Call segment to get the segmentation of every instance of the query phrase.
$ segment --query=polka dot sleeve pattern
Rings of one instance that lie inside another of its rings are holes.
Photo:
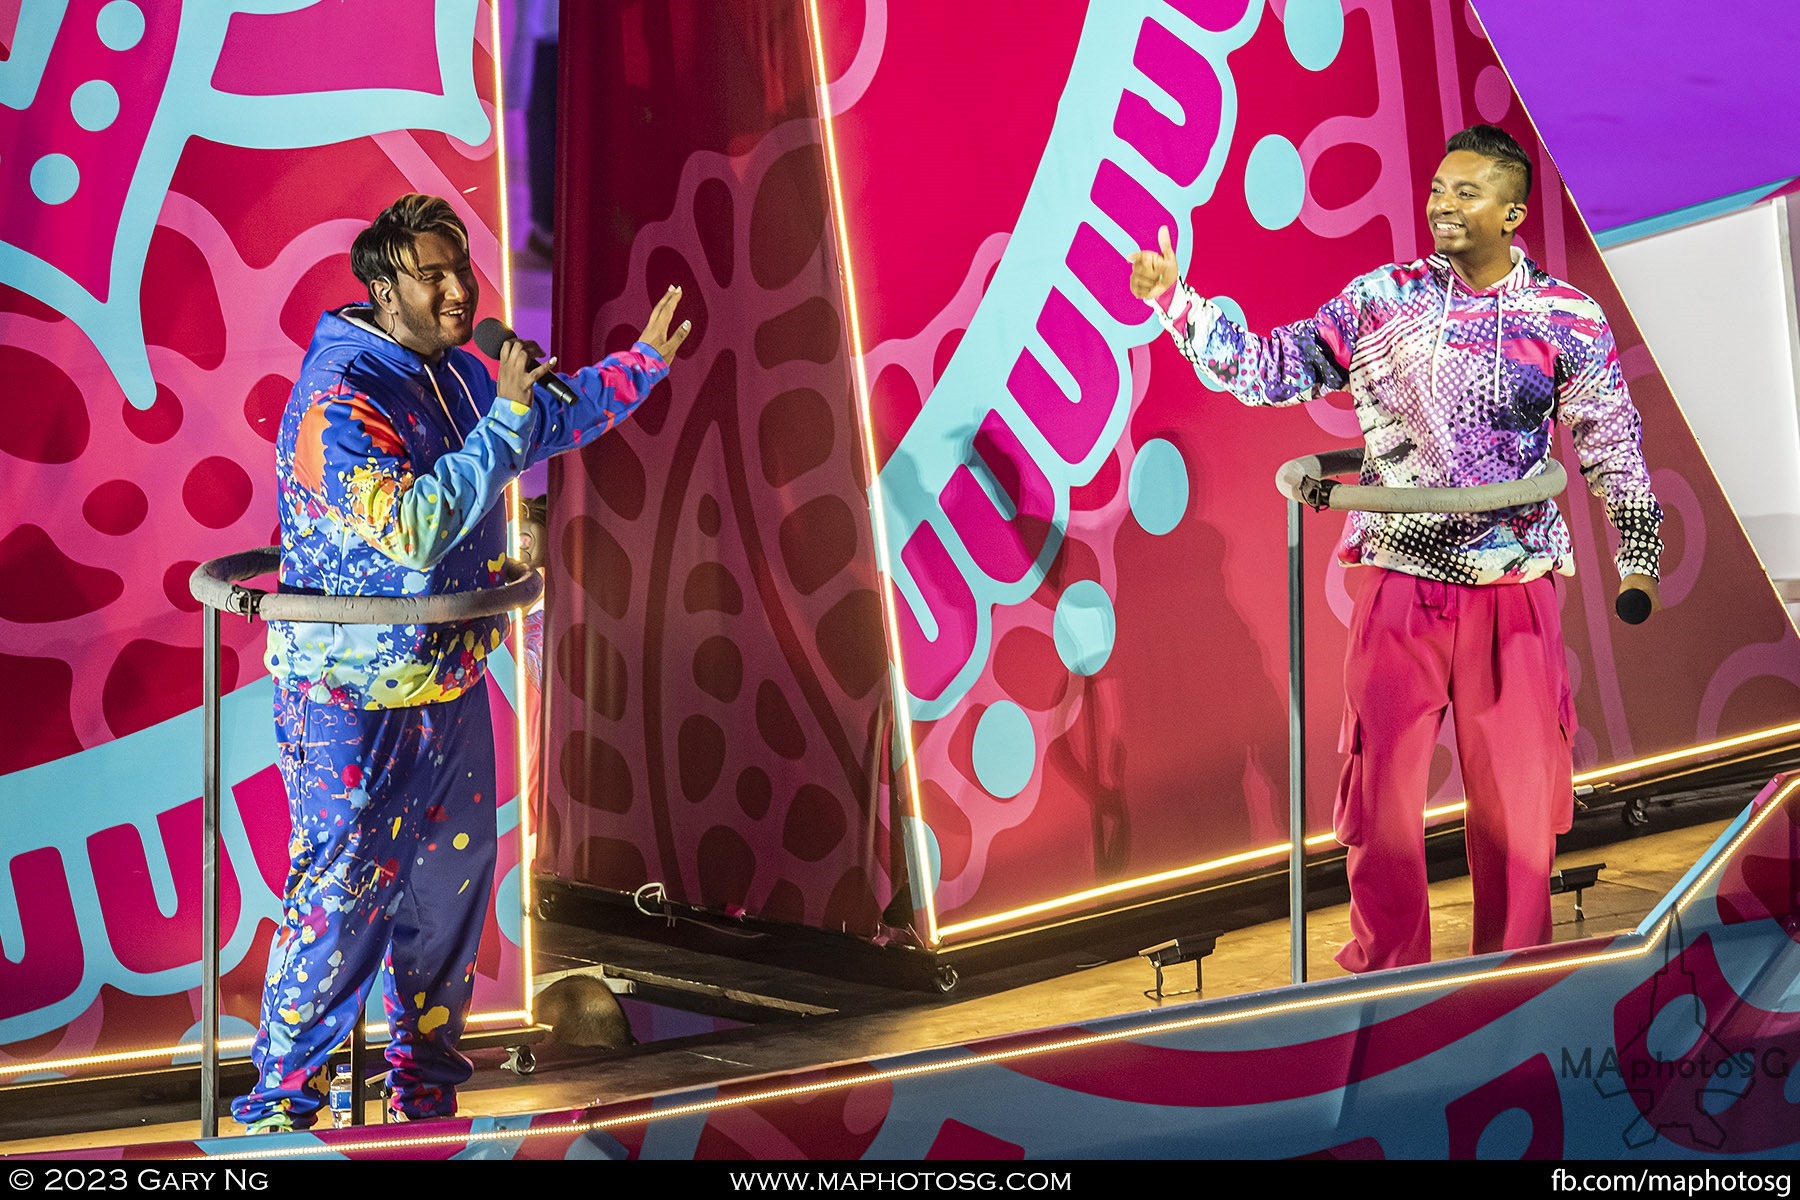
[[[1641,420],[1626,390],[1611,331],[1598,305],[1579,290],[1550,276],[1515,249],[1512,272],[1480,292],[1467,288],[1442,256],[1382,267],[1355,280],[1311,317],[1260,336],[1245,329],[1184,282],[1177,282],[1157,316],[1195,370],[1251,406],[1298,404],[1337,389],[1350,393],[1367,448],[1359,482],[1380,487],[1464,487],[1530,478],[1548,468],[1556,419],[1569,426],[1585,483],[1602,500],[1622,542],[1615,561],[1621,574],[1658,575],[1661,518],[1641,452]],[[1524,582],[1550,572],[1575,573],[1568,528],[1553,500],[1535,504],[1477,514],[1349,514],[1337,555],[1345,565],[1374,565],[1448,583]]]

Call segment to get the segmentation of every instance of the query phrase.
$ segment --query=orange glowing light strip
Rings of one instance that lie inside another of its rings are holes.
[[[896,589],[889,585],[890,546],[886,512],[879,483],[879,462],[875,444],[871,394],[867,376],[848,226],[841,186],[833,117],[829,96],[818,0],[808,0],[808,22],[834,223],[836,229],[858,409],[862,432],[881,598],[891,669],[895,735],[903,748],[907,797],[913,822],[908,841],[916,869],[909,877],[921,876],[929,858],[913,742],[895,602]],[[934,893],[923,879],[917,889],[925,917],[924,939],[927,947],[935,946],[940,939]],[[892,751],[884,746],[880,752],[886,756]],[[870,768],[880,770],[879,758]]]
[[[46,1072],[55,1072],[75,1067],[118,1065],[152,1059],[174,1059],[186,1056],[199,1056],[203,1047],[198,1041],[129,1051],[12,1063],[0,1065],[0,1080]],[[467,1023],[468,1028],[531,1020],[531,1014],[524,1009],[471,1015]],[[217,1045],[221,1051],[250,1049],[254,1039],[250,1036],[220,1039]],[[386,1023],[365,1021],[365,1032],[376,1040],[386,1039],[388,1032]],[[43,1080],[47,1083],[58,1080]]]
[[[1336,994],[1267,1002],[1229,1013],[1202,1013],[1123,1029],[1065,1038],[1041,1045],[968,1055],[965,1046],[952,1047],[943,1060],[867,1072],[853,1077],[768,1089],[728,1100],[710,1099],[609,1118],[509,1129],[392,1139],[356,1144],[357,1151],[524,1141],[541,1136],[564,1137],[720,1111],[791,1097],[817,1094],[914,1077],[944,1073],[1086,1047],[1154,1038],[1204,1027],[1222,1026],[1289,1013],[1319,1010],[1396,996],[1445,991],[1473,984],[1545,974],[1568,974],[1579,968],[1630,961],[1658,951],[1676,916],[1686,909],[1738,850],[1800,787],[1800,776],[1778,790],[1684,891],[1648,931],[1620,935],[1619,941],[1631,944],[1553,961],[1506,967],[1490,967],[1407,982],[1346,987]],[[343,1153],[347,1147],[311,1143],[243,1155],[213,1154],[198,1156],[213,1161],[246,1157],[290,1158]],[[1315,989],[1322,985],[1316,982],[1276,990]],[[1417,968],[1398,968],[1395,973],[1410,972]]]
[[[1654,766],[1661,766],[1749,745],[1761,741],[1772,741],[1785,735],[1800,733],[1800,721],[1676,751],[1646,757],[1575,775],[1574,782],[1578,785],[1604,779],[1612,775],[1623,774]]]
[[[520,901],[522,908],[519,943],[522,968],[521,985],[526,1007],[523,1018],[527,1025],[533,1021],[534,907],[531,864],[535,856],[535,840],[526,770],[528,733],[525,707],[530,701],[530,682],[527,676],[525,610],[515,610],[510,619],[515,648],[514,675],[515,757],[518,836],[520,856]],[[502,42],[498,0],[492,0],[489,7],[490,41],[494,66],[495,142],[499,181],[499,214],[503,320],[510,329],[514,320],[512,300],[512,257],[510,247],[509,181],[507,171]],[[508,556],[521,558],[522,505],[523,491],[516,477],[506,488]]]
[[[1246,864],[1287,856],[1291,843],[1283,842],[1188,866],[1063,895],[989,915],[948,924],[937,931],[942,939],[1056,913],[1093,901],[1136,892]],[[1604,767],[1574,776],[1574,784],[1581,785],[1637,770],[1684,761],[1800,733],[1800,721],[1726,739]],[[1426,822],[1463,813],[1467,802],[1460,801],[1424,810]],[[1304,837],[1304,845],[1310,848],[1334,843],[1335,835],[1329,831]]]

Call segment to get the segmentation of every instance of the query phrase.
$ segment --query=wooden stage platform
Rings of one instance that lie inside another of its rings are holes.
[[[1190,1003],[1197,978],[1207,999],[1278,988],[1291,980],[1291,951],[1283,882],[1216,900],[1203,916],[1221,936],[1197,973],[1191,963],[1165,967],[1159,998],[1156,971],[1137,951],[1196,928],[1111,926],[994,954],[956,959],[959,981],[947,994],[868,964],[842,963],[823,971],[787,946],[747,945],[740,935],[693,926],[671,937],[660,918],[636,917],[643,929],[620,931],[617,921],[578,921],[580,905],[560,905],[557,920],[538,922],[536,947],[539,987],[569,974],[606,975],[632,1018],[639,1044],[618,1048],[565,1044],[555,1029],[530,1046],[536,1068],[526,1075],[508,1068],[509,1049],[492,1043],[471,1050],[478,1072],[461,1093],[462,1115],[503,1116],[563,1110],[662,1092]],[[1753,779],[1658,797],[1641,827],[1626,824],[1616,809],[1586,813],[1559,846],[1559,869],[1606,864],[1582,899],[1585,919],[1578,919],[1573,892],[1554,897],[1558,942],[1631,930],[1689,869],[1726,823],[1749,803],[1760,785]],[[197,1071],[0,1088],[0,1156],[183,1141],[200,1137]],[[1467,949],[1470,885],[1460,870],[1460,838],[1434,847],[1433,926],[1437,959],[1455,957]],[[1343,974],[1330,957],[1348,934],[1342,888],[1327,873],[1308,918],[1309,975],[1316,980]],[[225,1071],[226,1095],[248,1083],[240,1063]],[[221,1135],[240,1130],[222,1114]],[[381,1119],[373,1101],[366,1119]]]

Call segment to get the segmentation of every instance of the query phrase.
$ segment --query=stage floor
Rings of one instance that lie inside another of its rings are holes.
[[[471,1051],[478,1073],[461,1091],[462,1115],[496,1116],[567,1110],[601,1102],[1097,1019],[1104,1016],[1193,1003],[1195,994],[1154,997],[1155,970],[1113,936],[1107,945],[1066,945],[1055,952],[980,970],[964,970],[951,993],[840,970],[828,975],[683,945],[556,922],[539,922],[536,948],[539,982],[570,972],[631,978],[645,997],[689,996],[705,1019],[666,1023],[677,1032],[619,1050],[563,1045],[552,1034],[532,1045],[537,1069],[526,1076],[505,1068],[508,1050],[496,1044]],[[1577,920],[1573,893],[1554,897],[1557,941],[1629,931],[1680,880],[1727,823],[1757,792],[1756,784],[1721,789],[1669,807],[1646,828],[1630,831],[1614,814],[1592,814],[1563,839],[1558,868],[1607,864],[1584,898],[1585,920]],[[40,1153],[191,1140],[200,1136],[196,1076],[24,1086],[0,1090],[0,1154]],[[1226,923],[1215,950],[1203,963],[1204,999],[1283,987],[1292,978],[1289,922],[1248,911],[1244,925]],[[1433,882],[1433,935],[1438,959],[1466,951],[1471,901],[1466,875]],[[1344,974],[1330,959],[1347,935],[1348,909],[1328,892],[1308,915],[1309,975],[1316,980]],[[1165,992],[1195,987],[1196,969],[1188,964],[1164,968]],[[238,1134],[239,1127],[222,1114],[220,1134]]]

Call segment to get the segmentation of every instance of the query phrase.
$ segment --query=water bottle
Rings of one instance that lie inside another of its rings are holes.
[[[351,1126],[354,1101],[353,1075],[350,1064],[337,1065],[329,1090],[329,1105],[331,1113],[331,1126],[336,1129]]]

